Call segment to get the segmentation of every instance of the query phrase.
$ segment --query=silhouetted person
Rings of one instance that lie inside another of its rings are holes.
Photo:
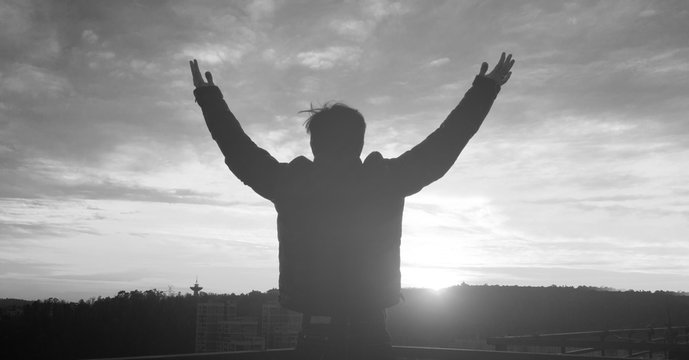
[[[245,184],[273,203],[277,212],[280,271],[279,286],[281,303],[284,307],[304,313],[304,321],[297,348],[302,358],[349,359],[391,359],[390,339],[385,327],[385,309],[398,303],[400,296],[400,243],[404,197],[414,194],[446,173],[471,137],[477,132],[501,87],[509,79],[514,61],[503,53],[493,72],[487,73],[488,64],[484,62],[469,91],[436,131],[415,147],[396,158],[386,159],[378,152],[373,152],[362,162],[360,158],[364,140],[365,120],[358,111],[342,104],[327,105],[322,108],[307,110],[311,114],[305,124],[310,140],[314,160],[301,156],[288,163],[280,163],[248,137],[228,107],[210,72],[203,79],[196,60],[190,62],[195,88],[194,93],[213,138],[219,146],[231,171]]]

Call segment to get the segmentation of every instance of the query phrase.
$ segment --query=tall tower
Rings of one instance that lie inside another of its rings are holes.
[[[199,291],[203,289],[203,288],[199,286],[198,282],[198,278],[196,278],[196,281],[193,287],[190,287],[190,289],[195,293],[192,295],[197,296],[198,296]]]

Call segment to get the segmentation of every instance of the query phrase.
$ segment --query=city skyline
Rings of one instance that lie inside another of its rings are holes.
[[[685,2],[451,1],[445,2],[371,1],[295,2],[262,0],[234,2],[129,1],[23,2],[0,0],[0,298],[62,298],[71,300],[116,294],[118,290],[188,288],[197,275],[205,291],[217,293],[264,291],[278,286],[277,240],[274,207],[232,176],[209,134],[194,98],[188,59],[197,58],[203,71],[209,70],[247,133],[281,162],[311,153],[300,111],[335,99],[360,110],[368,122],[363,157],[373,150],[394,158],[433,132],[468,89],[483,60],[494,66],[503,50],[517,58],[510,81],[502,90],[484,124],[445,177],[407,200],[402,241],[402,286],[440,288],[462,283],[537,286],[595,286],[621,289],[689,291],[689,189],[688,96],[689,92],[689,5]]]

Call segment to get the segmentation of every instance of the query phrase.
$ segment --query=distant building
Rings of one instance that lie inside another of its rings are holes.
[[[293,348],[296,346],[298,335],[301,328],[302,314],[283,308],[276,300],[263,304],[262,309],[262,327],[261,332],[265,339],[267,349]]]
[[[222,351],[256,351],[265,350],[265,338],[259,335],[259,324],[258,319],[251,317],[237,317],[234,319],[220,322],[222,337],[223,337],[222,346]]]
[[[236,305],[231,303],[223,302],[208,302],[197,304],[196,341],[196,352],[210,352],[223,351],[223,333],[225,329],[222,324],[232,319],[236,318]]]
[[[196,341],[196,352],[254,351],[269,349],[294,348],[301,328],[302,314],[284,308],[277,302],[277,293],[268,293],[275,298],[263,304],[260,318],[237,315],[237,305],[231,302],[202,302],[197,304]]]
[[[197,304],[196,343],[196,352],[211,352],[252,350],[259,351],[265,349],[265,338],[259,335],[259,322],[257,318],[253,317],[238,317],[237,314],[236,304],[228,302],[207,302]]]

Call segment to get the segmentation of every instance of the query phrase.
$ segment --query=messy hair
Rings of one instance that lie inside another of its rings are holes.
[[[348,106],[338,102],[334,103],[327,103],[320,107],[313,107],[313,103],[310,109],[299,112],[311,114],[304,124],[306,130],[311,136],[311,147],[315,157],[322,155],[344,155],[359,156],[362,150],[366,125],[363,117],[359,111]]]
[[[349,122],[353,125],[351,126],[360,128],[361,132],[365,132],[366,125],[362,114],[357,110],[341,102],[328,102],[319,107],[315,107],[310,103],[310,109],[299,111],[299,113],[306,113],[310,114],[304,123],[307,133],[312,134],[314,128],[320,128],[319,124],[333,121],[336,119],[350,119]]]

